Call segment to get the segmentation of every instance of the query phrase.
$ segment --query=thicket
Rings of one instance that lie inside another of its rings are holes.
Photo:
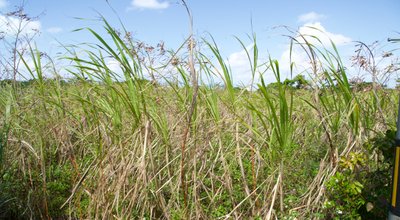
[[[102,18],[106,36],[90,28],[81,29],[94,35],[96,43],[85,46],[65,47],[67,54],[62,59],[69,64],[64,68],[74,77],[65,80],[58,72],[51,57],[28,43],[24,54],[15,51],[11,59],[20,62],[32,80],[25,82],[15,81],[20,68],[11,67],[14,79],[0,83],[0,218],[58,218],[189,219],[235,218],[240,219],[296,219],[334,219],[381,218],[386,215],[386,202],[389,198],[390,181],[398,94],[397,90],[381,87],[374,79],[369,90],[355,89],[354,82],[350,81],[335,45],[322,45],[306,36],[296,33],[289,39],[293,47],[302,48],[309,58],[311,66],[303,77],[291,69],[292,79],[284,79],[280,70],[280,63],[272,58],[261,62],[255,33],[251,38],[254,47],[247,50],[243,41],[238,40],[247,54],[253,80],[249,90],[235,87],[230,69],[213,38],[198,40],[191,34],[177,51],[167,51],[162,43],[154,47],[135,41],[127,30],[118,31]],[[372,59],[360,52],[355,63],[368,73],[378,75],[379,68],[373,64]],[[274,74],[277,83],[269,85],[263,80],[266,74]],[[111,58],[121,66],[119,70],[111,69],[107,62]],[[366,45],[359,45],[360,50],[369,55]],[[261,75],[260,81],[255,80],[257,75]],[[385,74],[396,72],[395,68]]]

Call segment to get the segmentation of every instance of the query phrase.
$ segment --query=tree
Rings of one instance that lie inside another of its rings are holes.
[[[288,82],[290,87],[293,87],[297,89],[305,88],[309,85],[309,81],[305,79],[305,76],[303,75],[297,75],[297,76]]]

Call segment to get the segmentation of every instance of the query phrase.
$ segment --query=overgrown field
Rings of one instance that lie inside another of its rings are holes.
[[[397,90],[384,88],[375,83],[351,83],[334,44],[329,46],[311,44],[305,36],[292,36],[292,45],[303,49],[310,56],[310,68],[299,78],[294,68],[292,73],[294,80],[285,80],[280,71],[280,64],[275,60],[259,61],[256,36],[252,38],[255,47],[247,51],[254,81],[250,89],[236,88],[232,82],[232,74],[214,41],[204,39],[195,42],[191,36],[177,51],[165,51],[161,44],[154,48],[135,41],[125,32],[119,33],[104,20],[104,25],[107,35],[102,36],[92,29],[80,30],[91,32],[97,40],[96,44],[79,47],[66,47],[67,54],[63,59],[67,69],[74,78],[64,79],[58,75],[48,56],[31,47],[30,59],[32,66],[24,56],[21,61],[34,79],[28,82],[2,81],[0,92],[0,153],[0,218],[109,219],[276,219],[334,219],[381,218],[386,215],[390,191],[392,154],[398,97]],[[119,64],[121,71],[111,69],[105,61],[111,57]],[[262,80],[268,74],[273,74],[278,83],[267,84]],[[150,59],[156,53],[162,54],[165,59]],[[257,74],[262,74],[261,80],[256,79]]]

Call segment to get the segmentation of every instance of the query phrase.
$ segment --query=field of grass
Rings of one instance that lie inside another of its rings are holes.
[[[261,62],[258,57],[257,38],[253,36],[254,49],[247,51],[252,74],[273,74],[278,83],[266,84],[263,79],[254,81],[250,89],[236,88],[232,82],[232,74],[213,39],[194,40],[191,36],[177,51],[164,51],[163,47],[150,48],[129,38],[127,32],[118,32],[104,20],[106,35],[102,36],[90,28],[81,30],[90,32],[97,40],[96,44],[79,47],[66,47],[67,54],[63,59],[72,78],[45,77],[52,74],[57,75],[50,59],[31,46],[30,55],[33,65],[28,64],[27,58],[21,58],[33,79],[28,82],[3,81],[0,90],[0,218],[109,219],[273,219],[333,219],[381,218],[387,214],[386,201],[390,199],[390,187],[392,154],[398,97],[398,90],[382,88],[374,83],[367,89],[356,89],[347,78],[346,70],[334,45],[323,46],[292,38],[292,45],[302,48],[309,55],[312,68],[306,74],[308,82],[284,83],[279,64],[274,58]],[[111,57],[121,66],[120,72],[111,69],[105,61]],[[155,61],[148,58],[155,51],[163,55],[163,61]]]

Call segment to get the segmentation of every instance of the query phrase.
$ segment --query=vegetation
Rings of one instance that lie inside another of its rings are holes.
[[[331,49],[309,42],[307,37],[298,35],[291,37],[292,47],[301,47],[310,58],[309,80],[293,71],[294,79],[283,79],[278,61],[271,58],[265,63],[259,60],[256,34],[252,37],[254,48],[246,50],[253,78],[252,90],[239,89],[234,86],[230,69],[213,38],[196,42],[192,34],[177,51],[165,51],[162,44],[153,47],[134,41],[128,31],[117,31],[103,18],[107,37],[90,28],[81,29],[92,33],[98,42],[79,47],[65,47],[68,54],[61,58],[69,64],[65,67],[74,78],[61,79],[51,58],[29,44],[26,53],[31,55],[18,57],[32,79],[28,83],[5,79],[0,85],[0,218],[55,218],[178,219],[271,219],[276,217],[284,219],[333,219],[382,218],[386,213],[385,203],[389,198],[390,181],[397,103],[397,91],[373,85],[370,90],[353,89],[335,45],[328,45]],[[277,82],[268,86],[263,79],[266,74],[273,74]],[[120,69],[111,69],[107,62],[111,58],[119,65]],[[255,78],[258,73],[262,76],[258,85]]]

